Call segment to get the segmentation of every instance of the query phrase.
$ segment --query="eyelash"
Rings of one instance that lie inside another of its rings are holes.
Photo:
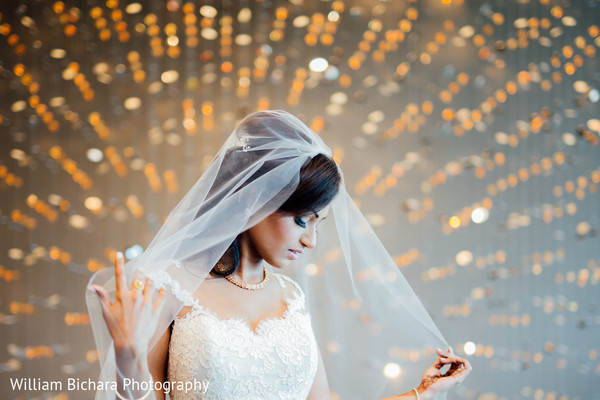
[[[295,222],[300,226],[303,228],[306,228],[306,223],[299,217],[295,217]]]
[[[295,222],[301,227],[305,229],[307,226],[305,222],[299,217],[295,217]],[[318,225],[317,227],[317,234],[318,232]]]

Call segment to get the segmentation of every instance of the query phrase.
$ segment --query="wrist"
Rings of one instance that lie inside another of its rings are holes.
[[[415,394],[415,399],[422,400],[432,400],[435,398],[431,393],[430,391],[426,389],[422,386],[417,386],[419,387],[414,388],[412,392],[413,394],[416,390],[418,394],[418,398]]]
[[[119,393],[118,389],[115,393],[118,399],[124,400],[143,400],[149,397],[150,394],[152,390],[150,387],[141,397],[132,398],[130,399],[130,398]]]
[[[143,375],[148,372],[148,361],[145,355],[141,354],[134,355],[131,351],[127,349],[119,352],[115,351],[115,358],[117,370],[120,373],[125,376],[135,374],[135,376]]]
[[[412,392],[408,392],[413,396],[411,398],[413,399],[420,400],[421,398],[417,388],[413,387],[411,391]]]
[[[145,356],[147,352],[140,348],[130,346],[114,344],[115,358],[125,361],[126,360],[137,360]]]

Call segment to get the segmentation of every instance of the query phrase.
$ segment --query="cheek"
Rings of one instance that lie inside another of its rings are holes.
[[[288,221],[284,220],[280,220],[270,226],[270,232],[273,241],[279,244],[289,244],[293,237],[295,231],[293,226]]]
[[[261,253],[273,246],[275,247],[284,246],[288,246],[293,240],[295,233],[294,222],[290,222],[283,219],[261,223],[253,233],[252,237],[257,247]]]

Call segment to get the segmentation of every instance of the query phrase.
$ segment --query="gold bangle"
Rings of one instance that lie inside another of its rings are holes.
[[[118,391],[117,389],[115,392],[117,397],[122,400],[142,400],[146,399],[149,395],[151,393],[152,389],[150,388],[143,396],[137,399],[130,399],[122,396]]]

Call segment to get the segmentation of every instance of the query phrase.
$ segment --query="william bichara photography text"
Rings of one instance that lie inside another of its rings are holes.
[[[69,378],[65,381],[57,380],[46,380],[39,378],[9,378],[12,390],[16,392],[35,391],[49,391],[53,392],[70,391],[96,391],[100,390],[117,391],[117,381],[96,381],[89,379]],[[123,381],[123,390],[160,390],[167,394],[172,390],[183,392],[206,393],[208,388],[209,382],[204,380],[180,381],[167,381],[163,382],[150,380],[146,381],[139,381],[125,378]]]

